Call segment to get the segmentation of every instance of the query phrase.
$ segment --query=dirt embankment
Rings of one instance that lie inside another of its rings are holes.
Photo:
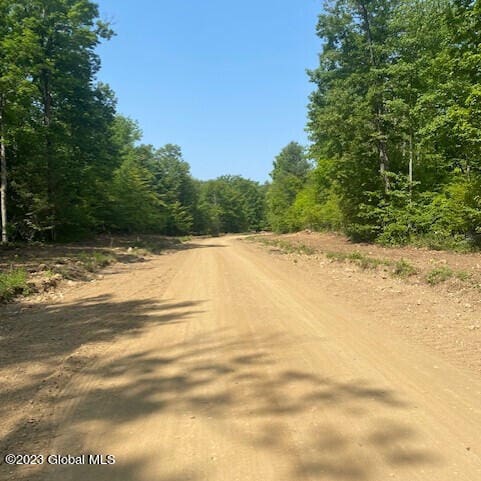
[[[93,281],[102,277],[98,272],[110,265],[117,263],[128,264],[142,262],[153,255],[167,252],[172,248],[179,249],[187,239],[169,237],[141,235],[143,236],[102,236],[90,241],[61,244],[50,244],[18,245],[0,248],[0,304],[20,298],[28,298],[36,302],[43,300],[61,298],[63,294],[61,288],[73,287],[80,282]]]
[[[375,322],[387,323],[412,341],[427,346],[461,366],[481,372],[481,253],[466,254],[410,247],[390,248],[369,244],[352,243],[344,237],[336,234],[301,232],[296,234],[278,235],[268,234],[249,237],[249,241],[263,245],[272,255],[296,265],[312,278],[313,282],[327,284],[327,289],[342,303],[351,307],[354,311],[361,309],[371,314]]]

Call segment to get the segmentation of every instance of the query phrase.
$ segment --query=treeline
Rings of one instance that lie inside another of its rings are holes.
[[[208,182],[197,181],[191,177],[189,165],[184,161],[179,146],[167,145],[158,149],[140,143],[140,131],[135,123],[117,114],[115,96],[109,86],[96,81],[101,61],[94,51],[101,41],[109,39],[113,34],[109,25],[99,20],[98,5],[88,0],[24,0],[20,2],[0,0],[0,135],[2,240],[49,240],[74,239],[97,232],[150,232],[172,234],[236,232],[263,228],[265,187],[255,182],[238,177],[224,177]]]
[[[118,115],[114,121],[113,129],[120,161],[119,167],[114,171],[109,189],[111,203],[103,209],[103,230],[122,232],[148,232],[172,235],[197,234],[215,234],[259,230],[265,227],[265,186],[239,176],[223,176],[214,180],[200,181],[191,177],[189,164],[183,160],[180,146],[168,144],[156,150],[150,145],[138,144],[141,138],[140,131],[134,122]]]
[[[339,0],[326,2],[317,26],[317,32],[322,41],[319,67],[308,74],[317,87],[310,99],[308,130],[312,144],[306,156],[313,160],[313,167],[306,166],[305,154],[299,146],[290,145],[279,156],[274,166],[272,187],[269,193],[269,217],[274,228],[283,231],[305,228],[342,230],[355,239],[393,243],[421,242],[443,247],[480,244],[481,230],[481,2],[460,0]],[[284,160],[292,157],[292,167],[286,167]]]
[[[117,113],[115,96],[109,86],[96,81],[101,62],[95,51],[100,42],[114,35],[109,25],[99,20],[97,5],[89,0],[0,0],[0,157],[2,241],[72,239],[98,232],[151,232],[174,235],[249,231],[271,228],[282,233],[306,228],[344,231],[354,239],[396,244],[415,242],[444,247],[480,245],[481,235],[481,34],[481,0],[333,0],[326,2],[316,30],[322,42],[319,67],[308,73],[316,88],[310,98],[307,127],[311,142],[307,149],[292,141],[276,158],[269,186],[231,175],[208,181],[194,180],[178,146],[169,144],[160,148],[142,144],[138,125]]]

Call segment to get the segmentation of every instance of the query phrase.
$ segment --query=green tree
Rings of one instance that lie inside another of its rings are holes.
[[[124,116],[117,115],[112,125],[110,142],[118,157],[119,166],[114,170],[107,188],[109,199],[108,207],[104,211],[103,221],[106,228],[119,231],[134,232],[161,232],[166,223],[166,206],[155,189],[155,180],[151,167],[154,161],[154,151],[151,146],[139,144],[142,138],[142,132],[136,122]]]
[[[289,223],[287,217],[287,213],[294,202],[297,194],[302,188],[307,178],[308,173],[310,169],[310,165],[307,159],[304,148],[299,144],[295,142],[291,142],[284,148],[275,159],[273,165],[273,169],[271,173],[272,182],[267,193],[267,216],[269,224],[274,231],[285,232],[289,230]]]
[[[256,231],[265,227],[265,187],[254,181],[237,176],[226,175],[209,181],[199,183],[199,204],[197,227],[199,233],[208,233],[216,235],[223,232],[235,232]]]
[[[168,144],[155,151],[153,161],[150,166],[154,176],[154,189],[163,200],[166,206],[167,212],[167,219],[165,229],[166,233],[175,235],[191,233],[193,226],[194,206],[196,202],[196,192],[190,172],[190,166],[182,157],[181,149],[178,145]]]
[[[28,65],[32,50],[32,40],[26,28],[18,23],[17,12],[19,5],[7,0],[0,0],[0,209],[1,213],[0,220],[2,228],[2,243],[6,243],[8,239],[7,212],[7,184],[8,174],[7,157],[12,155],[15,143],[15,137],[18,132],[27,121],[31,113],[31,99],[33,95],[33,89],[29,78]]]
[[[134,152],[127,156],[120,167],[116,171],[114,175],[111,189],[112,195],[112,215],[111,224],[113,228],[120,231],[135,232],[157,232],[161,230],[164,223],[164,219],[162,213],[163,204],[151,187],[151,183],[152,179],[151,174],[147,169],[143,168]]]
[[[480,119],[479,35],[481,31],[479,2],[456,0],[363,1],[339,0],[327,2],[318,24],[318,34],[323,40],[319,67],[309,73],[316,88],[310,99],[308,129],[312,142],[311,155],[321,167],[327,159],[332,168],[318,176],[315,182],[338,201],[342,214],[342,224],[353,238],[407,243],[414,238],[437,236],[446,240],[454,236],[476,236],[479,230]],[[314,201],[315,185],[297,200],[297,217]],[[456,216],[447,215],[449,209],[456,211]]]
[[[38,205],[39,229],[51,231],[51,236],[55,238],[58,228],[62,233],[75,227],[87,228],[95,221],[90,200],[100,192],[93,187],[94,182],[105,170],[103,163],[115,162],[105,146],[113,117],[115,101],[110,91],[102,85],[95,85],[95,76],[99,68],[100,62],[95,50],[100,41],[111,36],[111,32],[107,25],[98,21],[98,6],[89,0],[30,0],[14,7],[15,24],[29,40],[29,54],[26,62],[28,77],[36,90],[30,101],[37,111],[30,118],[30,135],[24,137],[25,142],[17,150],[22,172],[36,176],[36,196],[45,198]],[[33,174],[32,170],[41,171],[41,176]],[[43,176],[43,187],[39,185]]]

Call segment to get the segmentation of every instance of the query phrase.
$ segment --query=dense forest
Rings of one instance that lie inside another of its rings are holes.
[[[95,48],[114,34],[109,24],[101,21],[96,4],[88,0],[0,0],[0,129],[2,241],[74,239],[100,232],[150,232],[172,235],[235,232],[266,229],[285,232],[303,229],[343,231],[353,239],[390,244],[422,243],[436,247],[477,246],[481,237],[481,1],[451,0],[339,0],[325,2],[316,27],[320,42],[319,67],[308,72],[315,88],[309,100],[307,130],[311,141],[307,147],[291,141],[275,158],[270,183],[265,185],[237,176],[225,176],[207,182],[194,179],[178,145],[169,144],[159,148],[142,144],[141,132],[136,122],[117,113],[113,90],[96,79],[101,64]]]
[[[96,81],[101,62],[94,51],[99,43],[114,35],[109,25],[99,20],[97,5],[87,0],[27,0],[19,2],[0,0],[0,117],[2,240],[69,240],[99,232],[149,232],[167,234],[238,232],[263,228],[265,186],[237,176],[225,176],[205,183],[192,178],[189,165],[183,160],[180,147],[171,144],[158,148],[141,143],[141,131],[135,122],[116,113],[116,98],[109,86]]]
[[[307,128],[312,142],[306,153],[296,145],[289,145],[276,160],[271,190],[268,195],[269,216],[272,227],[283,232],[304,228],[344,230],[352,239],[395,244],[415,242],[436,247],[473,247],[481,241],[481,2],[461,0],[338,0],[327,2],[317,24],[317,33],[322,40],[319,67],[308,73],[316,88],[310,98]],[[306,156],[313,161],[312,169],[306,167]],[[287,157],[292,160],[286,168]]]

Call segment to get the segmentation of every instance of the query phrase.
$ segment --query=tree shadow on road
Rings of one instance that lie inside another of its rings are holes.
[[[204,301],[180,302],[168,302],[151,299],[116,301],[109,295],[102,295],[68,303],[44,305],[27,305],[15,315],[7,316],[1,320],[0,339],[0,372],[2,379],[0,386],[0,427],[0,453],[16,452],[25,453],[38,453],[38,447],[46,445],[53,434],[54,427],[47,413],[53,412],[61,391],[73,376],[82,371],[90,363],[94,362],[99,354],[120,339],[134,339],[152,327],[183,323],[200,312],[198,308]],[[30,412],[27,417],[15,418],[16,413],[20,410]],[[0,474],[7,467],[0,465]],[[12,479],[17,479],[14,472]],[[20,305],[14,309],[21,309]]]
[[[181,342],[167,344],[162,352],[150,351],[124,355],[85,366],[77,375],[84,378],[84,387],[59,393],[51,402],[73,404],[75,408],[58,417],[58,424],[69,427],[65,446],[83,446],[90,432],[88,426],[101,426],[97,436],[106,442],[111,438],[121,443],[123,428],[138,429],[139,443],[145,434],[139,426],[149,429],[148,419],[161,415],[177,420],[179,430],[186,429],[196,432],[196,424],[208,420],[213,436],[227,444],[235,438],[235,442],[251,448],[256,456],[278,459],[280,478],[299,481],[317,479],[340,481],[370,481],[380,469],[424,469],[443,463],[436,454],[425,447],[425,436],[414,424],[401,419],[410,405],[399,393],[366,379],[336,380],[328,374],[321,376],[310,370],[285,368],[285,363],[279,364],[272,348],[280,345],[277,337],[253,340],[229,331],[217,331],[193,336]],[[55,468],[65,473],[64,479],[79,481],[94,479],[101,481],[127,480],[132,481],[151,481],[154,471],[156,481],[206,480],[215,478],[215,465],[208,473],[187,456],[180,471],[156,471],[158,464],[168,465],[169,454],[159,446],[155,457],[148,455],[119,459],[114,466],[80,466]],[[42,466],[36,473],[18,474],[18,481],[36,480],[49,481],[52,467]],[[177,304],[169,306],[170,314],[164,318],[153,316],[151,322],[181,322],[186,316],[184,310],[175,315]],[[132,330],[142,329],[142,319],[153,306],[121,306],[139,314],[139,325]],[[183,442],[172,439],[172,450],[183,453]],[[198,443],[199,449],[206,450],[205,443],[191,434]],[[53,433],[57,426],[49,426],[42,432]],[[235,457],[232,461],[233,479],[236,470]],[[85,316],[89,316],[88,306],[84,306]],[[345,423],[337,423],[332,419],[342,419]]]

